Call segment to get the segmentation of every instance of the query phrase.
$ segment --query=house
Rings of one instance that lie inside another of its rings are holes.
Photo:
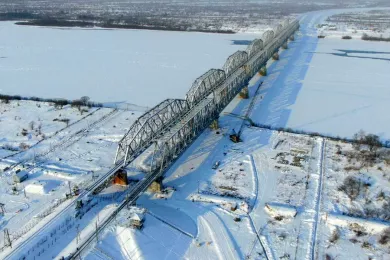
[[[27,179],[28,177],[28,172],[18,169],[17,171],[16,169],[14,176],[13,174],[13,179],[15,183],[20,183]]]
[[[134,213],[130,218],[130,223],[131,227],[135,228],[140,229],[143,227],[144,217],[143,215],[136,213]]]

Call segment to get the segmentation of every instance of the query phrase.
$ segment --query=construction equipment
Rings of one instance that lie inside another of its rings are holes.
[[[233,128],[232,132],[233,133],[229,135],[230,140],[235,143],[237,143],[241,141],[240,137],[234,130]]]
[[[230,140],[235,143],[241,142],[242,141],[240,138],[243,129],[244,123],[245,121],[249,122],[250,126],[256,126],[256,124],[249,118],[249,114],[250,114],[253,108],[255,102],[258,96],[258,92],[263,82],[260,82],[254,95],[244,116],[239,115],[232,113],[224,113],[224,115],[232,116],[238,118],[242,119],[243,121],[237,134],[233,128],[232,132],[233,133],[229,135]]]
[[[245,116],[240,115],[233,113],[224,112],[223,114],[229,116],[241,119],[248,122],[250,125],[251,126],[255,126],[254,122],[249,118]]]
[[[241,119],[245,122],[245,121],[249,122],[250,127],[251,126],[255,126],[254,122],[249,118],[245,116],[238,115],[233,113],[229,113],[225,112],[224,115],[225,115]],[[239,132],[237,134],[233,128],[232,131],[229,137],[232,142],[237,143],[243,141],[240,138],[241,131],[242,127],[241,127]]]

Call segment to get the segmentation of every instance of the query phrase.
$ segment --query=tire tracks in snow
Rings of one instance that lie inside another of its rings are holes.
[[[314,228],[312,237],[311,254],[311,258],[312,260],[316,259],[316,251],[317,253],[316,247],[318,242],[317,239],[318,233],[317,235],[320,220],[320,216],[322,197],[323,181],[324,169],[325,151],[326,143],[326,139],[322,137],[321,150],[319,166],[319,179],[318,190],[316,195],[315,216]]]
[[[226,229],[221,222],[214,212],[207,212],[205,215],[200,217],[201,220],[209,232],[215,246],[219,260],[235,260],[240,258],[236,249],[231,247],[234,245],[230,236],[227,232]],[[223,245],[220,241],[222,237],[224,241]]]

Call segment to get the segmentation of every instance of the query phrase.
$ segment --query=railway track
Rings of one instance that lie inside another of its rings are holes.
[[[15,163],[10,166],[9,167],[8,171],[12,170],[19,166],[23,165],[27,165],[30,166],[26,169],[28,170],[32,170],[31,169],[37,166],[33,165],[36,161],[38,161],[59,149],[64,149],[69,147],[84,137],[94,128],[101,123],[107,120],[111,117],[118,113],[118,109],[115,109],[109,113],[106,114],[102,117],[90,124],[86,127],[75,132],[65,139],[50,147],[50,149],[41,153],[34,155],[34,159],[29,159]]]
[[[56,136],[60,133],[74,125],[80,122],[90,116],[91,116],[98,111],[102,109],[103,108],[97,108],[97,109],[83,117],[76,121],[61,129],[57,131],[56,132],[56,133],[48,138],[51,139]],[[19,152],[9,155],[5,157],[1,158],[0,159],[1,160],[7,159],[25,152],[27,151],[19,151]],[[29,150],[34,148],[42,142],[49,139],[47,139],[42,139],[30,147],[29,147],[28,151]]]

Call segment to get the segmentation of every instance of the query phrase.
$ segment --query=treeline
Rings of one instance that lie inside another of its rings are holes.
[[[341,142],[362,145],[366,145],[370,147],[381,147],[390,148],[390,140],[384,141],[380,141],[379,136],[371,134],[366,134],[362,131],[354,135],[354,138],[345,138],[338,136],[334,136],[322,134],[317,132],[313,132],[289,128],[279,127],[275,127],[270,125],[260,124],[252,122],[252,126],[260,128],[265,129],[284,132],[296,134],[307,135],[314,137],[319,137],[326,138],[333,141],[339,141]]]
[[[381,41],[390,42],[390,36],[389,38],[385,38],[381,36],[379,37],[374,36],[370,36],[367,34],[363,34],[362,39],[362,40],[371,41]]]
[[[80,27],[87,28],[96,27],[112,29],[135,29],[150,30],[173,31],[177,31],[200,32],[212,33],[229,34],[234,34],[235,32],[231,30],[204,29],[196,28],[187,28],[187,27],[171,25],[167,24],[166,26],[146,25],[126,24],[122,24],[109,21],[101,23],[102,22],[78,21],[65,20],[49,19],[36,19],[31,21],[21,22],[16,22],[17,25],[43,26],[64,27]]]
[[[55,107],[60,108],[67,105],[71,105],[73,107],[87,106],[88,107],[103,107],[103,104],[101,103],[94,102],[90,101],[88,97],[83,97],[79,99],[74,100],[70,100],[58,98],[50,98],[28,97],[23,97],[19,95],[8,95],[0,94],[0,100],[1,102],[7,104],[11,102],[9,101],[16,100],[23,100],[40,102],[44,102],[53,103]]]

